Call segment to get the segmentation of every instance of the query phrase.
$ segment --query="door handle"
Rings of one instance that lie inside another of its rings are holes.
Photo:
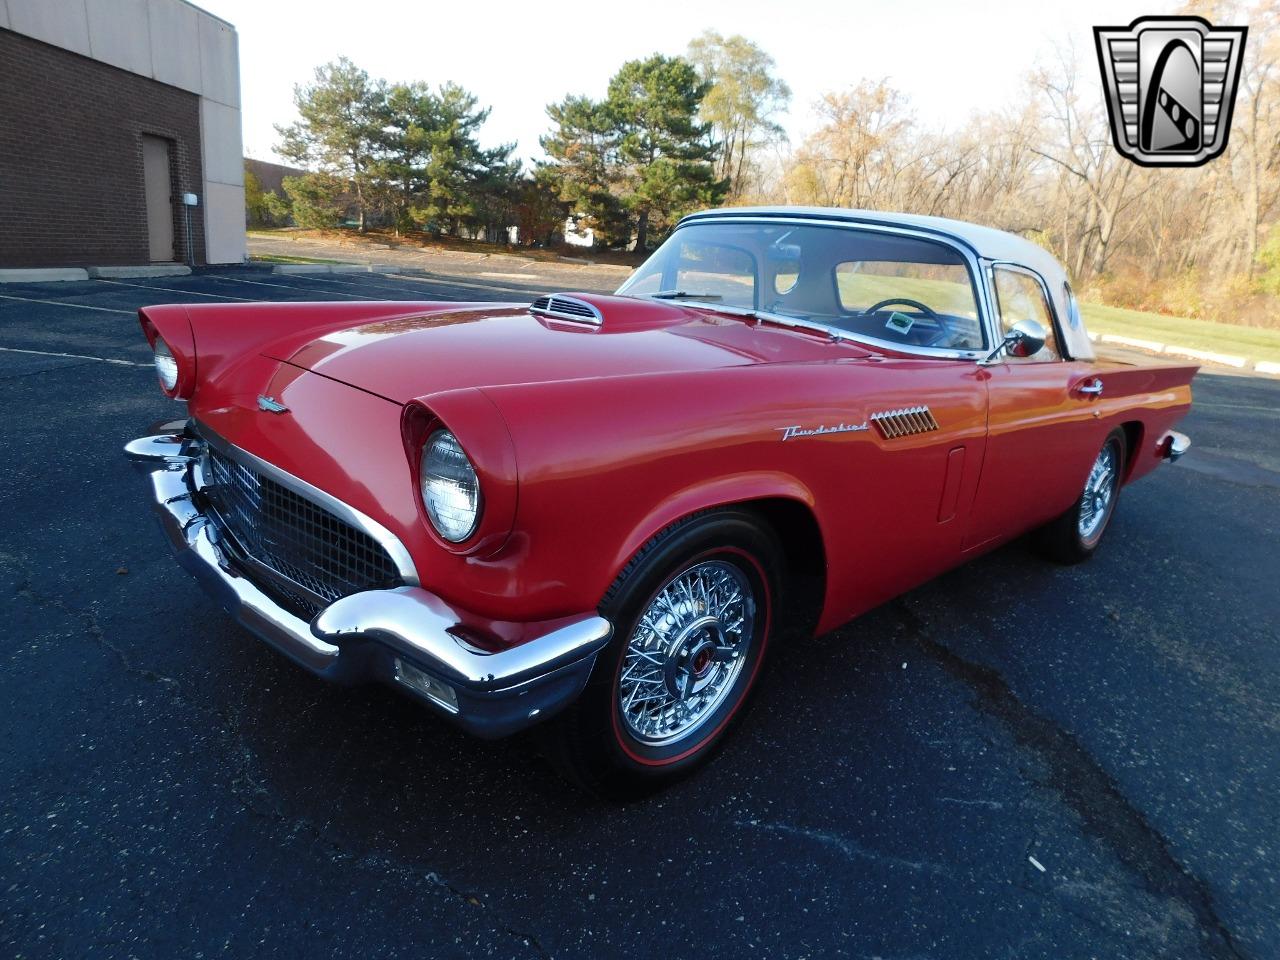
[[[1091,381],[1087,381],[1080,384],[1077,388],[1078,392],[1083,395],[1100,396],[1103,392],[1104,385],[1100,379],[1095,378]]]

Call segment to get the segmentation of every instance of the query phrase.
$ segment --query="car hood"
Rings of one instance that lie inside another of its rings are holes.
[[[327,333],[295,349],[264,349],[268,356],[402,404],[425,394],[460,388],[612,377],[651,373],[679,372],[769,362],[789,362],[869,356],[867,352],[846,342],[838,347],[821,334],[757,324],[739,317],[669,303],[585,294],[571,295],[597,310],[599,323],[567,321],[531,311],[528,305],[501,304],[434,309],[415,316],[382,320]]]

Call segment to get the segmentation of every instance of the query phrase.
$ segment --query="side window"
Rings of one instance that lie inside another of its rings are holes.
[[[1044,328],[1046,335],[1045,345],[1037,354],[1027,358],[1008,358],[1020,362],[1041,362],[1061,360],[1061,353],[1057,340],[1051,311],[1045,297],[1043,288],[1037,279],[1028,273],[1003,267],[995,267],[994,276],[1002,335],[1007,334],[1015,323],[1022,320],[1034,320]]]
[[[1067,305],[1068,319],[1069,326],[1073,329],[1078,329],[1081,324],[1081,320],[1079,306],[1069,283],[1064,283],[1064,298]]]

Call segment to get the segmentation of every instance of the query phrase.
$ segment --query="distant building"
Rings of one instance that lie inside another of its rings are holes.
[[[237,33],[233,26],[182,0],[0,0],[0,205],[5,223],[0,232],[0,267],[141,264],[157,262],[233,263],[245,258],[243,173]]]
[[[304,175],[308,171],[279,164],[245,157],[244,165],[246,205],[245,216],[246,224],[251,227],[274,226],[285,226],[290,222],[289,218],[272,210],[266,201],[266,195],[273,194],[283,200],[288,199],[283,184],[285,177],[296,177]]]
[[[264,192],[271,192],[283,197],[285,193],[283,187],[283,178],[288,177],[295,177],[304,175],[307,171],[280,164],[249,158],[245,158],[244,162],[245,170],[257,177],[259,185]]]

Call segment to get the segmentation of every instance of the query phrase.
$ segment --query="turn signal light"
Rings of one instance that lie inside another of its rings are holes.
[[[456,693],[453,688],[403,660],[396,658],[394,662],[394,674],[397,681],[412,689],[452,713],[457,713],[459,708]]]

